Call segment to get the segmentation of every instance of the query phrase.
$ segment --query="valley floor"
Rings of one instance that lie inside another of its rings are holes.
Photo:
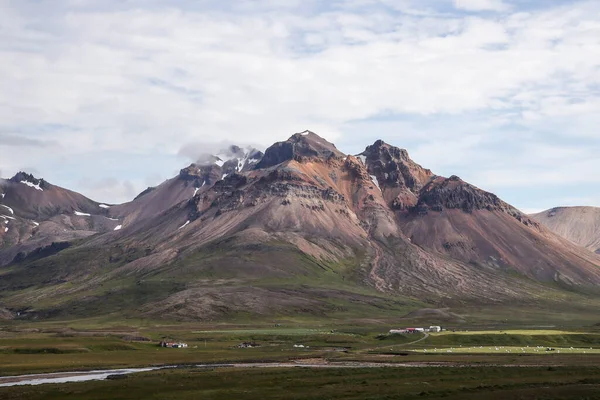
[[[0,387],[0,399],[280,399],[384,399],[425,398],[474,399],[484,397],[491,399],[563,399],[600,398],[600,331],[593,326],[585,328],[568,327],[540,329],[459,327],[425,337],[420,334],[388,335],[387,330],[400,326],[380,322],[355,321],[352,325],[298,322],[246,325],[217,324],[207,325],[165,325],[145,323],[134,327],[117,324],[106,327],[76,324],[69,328],[57,323],[15,324],[0,328],[0,377],[7,381],[18,375],[123,368],[172,367],[128,375],[122,379],[26,386]],[[162,340],[185,342],[189,346],[183,349],[161,348],[157,343]],[[254,346],[245,348],[244,343]]]
[[[0,392],[0,399],[20,398],[27,399],[159,399],[396,399],[411,398],[480,399],[483,395],[487,399],[591,399],[600,397],[599,367],[545,367],[517,368],[495,367],[427,368],[403,368],[313,369],[301,368],[271,369],[184,369],[156,371],[133,376],[123,380],[101,381],[55,385],[3,388]]]

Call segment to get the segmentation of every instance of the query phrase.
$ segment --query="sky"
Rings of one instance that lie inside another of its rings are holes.
[[[406,149],[414,160],[439,175],[456,175],[528,212],[566,205],[600,205],[600,33],[600,1],[530,0],[212,0],[0,0],[0,176],[8,178],[21,169],[102,202],[118,203],[130,200],[140,191],[173,176],[192,161],[190,149],[214,148],[226,142],[265,148],[307,128],[334,142],[341,151],[355,155],[378,139]]]

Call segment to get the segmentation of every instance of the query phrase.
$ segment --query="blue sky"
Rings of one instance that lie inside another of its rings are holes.
[[[309,128],[334,142],[343,151],[356,154],[379,138],[408,150],[415,161],[441,175],[457,175],[529,212],[560,205],[600,205],[600,112],[600,1],[483,0],[241,0],[228,2],[209,0],[0,0],[0,173],[7,178],[22,168],[102,202],[125,202],[146,187],[170,178],[191,161],[188,149],[214,149],[224,142],[266,146]]]

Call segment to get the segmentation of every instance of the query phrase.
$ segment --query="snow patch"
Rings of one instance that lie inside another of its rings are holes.
[[[4,231],[5,233],[8,232],[9,228],[7,227],[5,227]]]
[[[226,178],[228,175],[229,174],[223,174],[222,179],[221,177],[222,180]]]
[[[38,222],[34,221],[31,222],[37,227],[40,225]]]
[[[81,212],[77,211],[74,211],[74,214],[78,216],[91,216],[91,214]]]
[[[0,215],[1,218],[15,220],[15,218],[13,217],[2,215]]]
[[[361,160],[362,164],[366,166],[366,156],[362,155],[358,155],[357,157]]]
[[[122,225],[117,225],[114,229],[114,231],[117,231],[121,229],[122,227]]]
[[[377,177],[374,175],[370,175],[371,178],[379,190],[381,191],[381,190]]]
[[[215,163],[217,165],[220,167],[222,167],[224,164],[226,162],[220,159],[218,160],[216,160]]]
[[[119,219],[107,217],[104,217],[112,221],[119,221]]]
[[[100,204],[99,206],[100,208],[107,209],[111,207],[105,204]]]
[[[307,130],[302,132],[301,133],[302,136],[306,136],[309,135],[310,131]]]
[[[5,207],[13,216],[14,214],[14,213],[13,209],[5,205],[0,205],[0,206]]]
[[[5,197],[5,193],[3,193],[1,195],[3,199]]]
[[[194,192],[193,197],[196,196],[196,195],[200,189],[200,187],[196,187]]]
[[[19,183],[22,183],[37,190],[42,191],[44,190],[38,185],[40,184],[36,184],[26,181],[22,181]]]
[[[189,223],[190,225],[190,221],[189,220],[184,223],[186,224],[183,224],[180,228],[179,226],[178,230],[185,228]]]

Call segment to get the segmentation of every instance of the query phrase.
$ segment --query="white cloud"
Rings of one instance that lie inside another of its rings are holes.
[[[501,0],[453,0],[456,8],[464,10],[473,11],[505,11],[510,8],[508,4]]]
[[[133,154],[176,154],[185,143],[227,141],[268,145],[297,131],[311,129],[340,144],[373,141],[379,127],[369,118],[380,115],[404,115],[440,121],[449,116],[482,115],[481,120],[466,127],[465,120],[452,120],[450,125],[432,124],[432,128],[411,127],[412,151],[425,166],[442,169],[456,168],[489,187],[508,187],[511,175],[518,175],[523,187],[534,175],[548,184],[558,177],[563,183],[571,171],[550,162],[533,166],[529,162],[508,160],[495,135],[504,135],[513,147],[520,139],[501,130],[507,123],[532,133],[531,143],[543,143],[547,137],[579,137],[597,141],[600,71],[600,5],[596,2],[575,2],[565,6],[522,12],[499,1],[463,1],[455,6],[468,10],[504,11],[500,14],[443,13],[434,7],[449,1],[397,2],[378,0],[319,2],[244,1],[235,7],[210,1],[173,3],[156,0],[149,2],[86,2],[58,1],[51,5],[29,1],[0,3],[0,92],[0,137],[20,130],[30,143],[53,140],[59,148],[52,151],[19,147],[0,159],[0,168],[10,174],[23,165],[35,166],[41,159],[51,159],[57,166],[61,159],[94,152],[122,153],[123,164]],[[103,169],[99,156],[80,168],[95,171]],[[475,161],[490,162],[484,171],[468,170]],[[130,163],[123,169],[138,169],[138,177],[149,165]],[[357,120],[362,120],[360,137],[349,137]],[[600,168],[599,162],[586,159],[586,167]],[[571,152],[564,157],[579,157]]]
[[[124,202],[132,200],[144,188],[151,185],[144,186],[140,183],[135,184],[128,180],[119,180],[115,178],[95,178],[93,179],[86,179],[79,182],[79,186],[83,189],[85,195],[97,201],[110,203],[115,202]]]

